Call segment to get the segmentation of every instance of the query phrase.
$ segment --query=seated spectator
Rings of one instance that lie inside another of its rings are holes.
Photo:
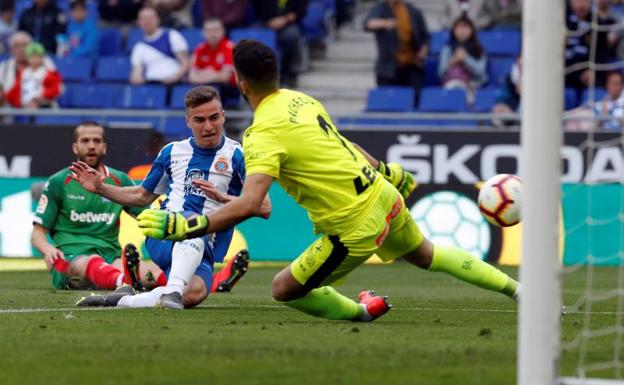
[[[19,20],[18,29],[29,33],[35,41],[39,42],[43,45],[47,52],[54,54],[57,50],[56,36],[65,33],[66,29],[66,15],[55,5],[53,1],[45,0],[34,0],[32,6],[23,12]]]
[[[55,101],[61,93],[62,83],[60,74],[54,69],[47,68],[44,63],[45,57],[45,49],[41,43],[31,42],[26,48],[25,52],[28,59],[28,65],[22,70],[19,85],[6,94],[6,98],[9,103],[15,107],[34,108],[51,107],[56,105]]]
[[[139,10],[143,7],[143,0],[98,0],[98,12],[100,21],[104,26],[119,27],[126,26],[132,23],[137,19]]]
[[[522,6],[523,0],[486,0],[486,12],[490,15],[492,24],[489,26],[494,26],[501,27],[501,26],[518,28],[518,29],[522,27]]]
[[[453,22],[462,16],[466,16],[475,22],[474,23],[477,29],[482,29],[490,27],[492,23],[492,18],[488,8],[488,0],[445,0],[444,5],[444,12],[440,20],[440,26],[444,29],[451,29]]]
[[[149,82],[160,82],[168,85],[179,82],[185,75],[189,66],[188,49],[188,44],[182,35],[176,30],[160,27],[160,21],[155,8],[145,7],[139,12],[138,23],[143,32],[143,36],[132,49],[131,56],[132,69],[130,76],[130,83],[137,85]]]
[[[377,3],[371,10],[365,19],[364,24],[364,29],[375,33],[378,54],[375,66],[377,86],[392,85],[413,87],[415,91],[414,107],[418,107],[420,89],[422,85],[424,76],[424,63],[428,53],[429,35],[424,18],[420,10],[403,0],[385,0]]]
[[[591,5],[590,0],[569,0],[569,5],[566,14],[566,24],[568,32],[565,54],[565,66],[569,70],[566,74],[565,83],[566,87],[573,88],[579,93],[593,83],[593,75],[586,65],[589,59],[589,51],[591,36]]]
[[[96,58],[98,53],[98,37],[99,33],[95,22],[87,19],[87,12],[85,0],[73,0],[70,6],[70,18],[67,29],[67,37],[66,37],[68,48],[67,56],[72,57],[77,57]]]
[[[522,75],[522,58],[518,57],[512,67],[509,74],[506,77],[504,83],[496,93],[495,103],[492,110],[492,114],[511,114],[520,110],[521,99]],[[496,118],[492,120],[495,126],[499,126],[516,123],[517,122],[506,122],[500,119]]]
[[[221,20],[227,30],[244,26],[246,15],[247,14],[248,0],[201,0],[202,8],[203,20],[208,20],[211,18],[217,18]]]
[[[9,45],[11,56],[10,58],[0,63],[0,105],[2,105],[8,93],[19,93],[20,82],[18,81],[21,77],[22,70],[28,65],[28,59],[26,55],[26,47],[31,43],[32,39],[28,33],[21,31],[13,33],[9,39]],[[54,62],[48,57],[44,57],[43,63],[45,68],[51,70],[55,69]]]
[[[2,4],[0,4],[0,54],[4,54],[9,52],[9,46],[8,42],[9,38],[17,29],[17,23],[14,19],[15,9],[14,0],[3,0]]]
[[[454,22],[451,30],[451,34],[448,42],[441,50],[438,70],[438,74],[445,88],[464,88],[467,92],[467,98],[469,103],[473,103],[475,90],[487,81],[487,60],[485,52],[478,39],[475,27],[471,20],[467,16],[462,16]]]
[[[278,47],[280,51],[280,79],[282,84],[288,87],[297,87],[297,75],[296,63],[300,62],[302,58],[302,54],[300,50],[301,31],[298,23],[304,18],[307,8],[308,0],[253,0],[254,13],[255,18],[258,22],[257,26],[269,28],[277,32],[277,37]]]
[[[620,71],[612,71],[607,74],[605,86],[607,93],[602,99],[593,106],[595,116],[609,116],[613,119],[603,120],[600,121],[600,127],[604,129],[615,130],[620,130],[624,119],[624,96],[623,92],[624,88],[624,74]]]
[[[220,20],[215,18],[212,18],[205,21],[203,27],[203,31],[205,42],[197,46],[191,59],[191,67],[189,73],[189,82],[195,84],[210,84],[219,86],[222,98],[226,99],[230,96],[234,96],[238,95],[235,77],[233,69],[233,49],[234,45],[225,35],[224,27]]]
[[[163,25],[171,28],[180,29],[193,27],[192,12],[193,0],[146,0],[146,6],[152,7],[156,9],[161,19]]]
[[[613,16],[610,7],[611,0],[597,0],[597,23],[602,29],[597,33],[596,50],[596,56],[595,61],[598,63],[610,63],[617,60],[617,56],[616,52],[620,39],[618,32],[616,25],[619,21]],[[598,72],[596,81],[599,86],[605,86],[607,72],[601,71]],[[609,30],[605,30],[610,27],[616,27]]]
[[[592,130],[597,127],[607,130],[621,130],[624,122],[624,74],[620,71],[612,71],[607,73],[606,78],[606,95],[598,101],[594,102],[590,100],[583,105],[570,111],[565,126],[567,130],[581,130],[585,131]]]

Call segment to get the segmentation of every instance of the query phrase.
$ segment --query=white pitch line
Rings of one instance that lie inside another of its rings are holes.
[[[129,309],[127,308],[105,307],[74,307],[70,308],[34,308],[12,309],[0,309],[0,314],[38,313],[49,312],[93,311],[114,310]],[[393,307],[393,312],[400,311],[442,312],[459,312],[482,313],[516,313],[519,311],[512,309],[487,309],[465,308],[434,308],[412,307],[407,308],[397,307]],[[287,306],[277,305],[221,305],[207,304],[197,307],[201,308],[242,309],[240,308],[257,309],[287,309]],[[593,311],[589,314],[600,315],[619,315],[624,313],[601,311]],[[585,312],[579,311],[567,311],[566,314],[585,314]]]

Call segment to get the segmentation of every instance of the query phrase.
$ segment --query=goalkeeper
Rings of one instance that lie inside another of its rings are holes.
[[[156,210],[145,210],[139,217],[139,225],[147,236],[170,239],[186,239],[225,229],[261,212],[262,201],[274,179],[307,211],[317,231],[324,234],[289,265],[277,274],[272,283],[272,297],[285,305],[315,316],[331,319],[371,321],[386,313],[390,307],[385,298],[366,291],[361,292],[357,302],[340,294],[329,285],[344,277],[375,253],[386,261],[401,257],[413,264],[429,271],[443,271],[469,283],[513,297],[518,293],[518,282],[497,269],[459,248],[433,244],[423,236],[404,204],[404,197],[413,187],[413,180],[398,166],[379,164],[381,173],[371,167],[376,161],[362,153],[339,133],[321,104],[304,93],[278,88],[278,68],[275,54],[268,46],[253,40],[242,40],[234,49],[234,65],[239,88],[254,112],[253,124],[245,131],[243,144],[247,174],[241,197],[225,205],[213,213],[186,221],[182,216]]]

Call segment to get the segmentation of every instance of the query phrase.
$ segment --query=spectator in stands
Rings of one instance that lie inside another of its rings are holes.
[[[56,36],[65,33],[67,20],[66,15],[52,2],[48,0],[33,0],[33,5],[25,11],[20,17],[18,29],[29,33],[35,41],[39,42],[43,45],[47,52],[55,53],[57,49]]]
[[[583,105],[568,112],[568,116],[573,119],[566,120],[565,124],[566,130],[581,130],[585,131],[592,130],[598,127],[609,130],[620,130],[623,125],[624,117],[624,74],[620,71],[611,71],[606,74],[606,94],[598,101],[588,100]]]
[[[139,10],[143,7],[143,0],[98,0],[98,6],[99,22],[106,26],[121,27],[129,25],[137,19]]]
[[[204,22],[203,31],[205,42],[196,47],[191,60],[191,66],[189,74],[189,81],[194,84],[210,84],[218,86],[223,99],[238,95],[235,77],[233,69],[233,49],[234,45],[225,35],[224,27],[220,20],[215,18],[210,18]]]
[[[610,63],[617,60],[616,50],[620,40],[617,29],[613,28],[612,30],[602,30],[597,33],[596,50],[596,56],[595,61],[598,63]],[[610,7],[611,0],[597,0],[597,22],[600,27],[606,29],[615,26],[619,21],[613,16]],[[597,73],[597,83],[600,85],[604,85],[606,80],[606,73],[602,71]]]
[[[257,26],[267,27],[277,32],[278,47],[280,51],[280,79],[282,84],[287,87],[293,88],[297,86],[297,74],[296,63],[300,62],[302,58],[302,54],[300,51],[301,30],[298,24],[304,17],[307,9],[308,0],[253,0],[254,13],[255,19],[259,22]]]
[[[51,107],[56,105],[55,101],[61,93],[62,85],[61,75],[54,69],[47,68],[44,63],[45,57],[45,47],[40,43],[32,42],[25,48],[25,53],[28,60],[28,64],[22,71],[18,85],[6,94],[6,98],[9,103],[15,107],[34,108]]]
[[[192,10],[193,0],[146,0],[146,6],[152,7],[156,9],[161,19],[163,25],[177,29],[193,27]]]
[[[429,33],[423,16],[420,10],[404,0],[386,0],[378,2],[371,10],[364,21],[365,30],[375,33],[378,53],[376,63],[376,78],[378,86],[391,85],[414,87],[415,92],[415,106],[418,105],[420,89],[424,78],[424,63],[428,53]]]
[[[98,53],[98,37],[99,33],[96,25],[94,21],[87,19],[86,0],[72,0],[70,7],[70,18],[67,29],[67,37],[68,49],[67,56],[74,57],[96,58]]]
[[[523,0],[486,0],[486,9],[491,18],[492,26],[501,26],[521,28],[522,24],[522,6]]]
[[[445,88],[461,88],[466,90],[468,103],[471,104],[474,100],[474,96],[475,90],[487,81],[487,60],[485,52],[478,39],[475,26],[471,20],[466,16],[462,16],[453,23],[449,40],[447,44],[441,50],[438,70],[438,74]]]
[[[492,114],[510,114],[514,112],[519,112],[520,108],[522,88],[521,80],[522,78],[522,59],[519,55],[506,78],[504,83],[496,93],[495,103],[492,110]],[[498,126],[506,125],[514,122],[504,121],[498,118],[493,118],[493,125]]]
[[[572,70],[567,74],[565,81],[566,87],[570,87],[575,89],[579,92],[593,82],[593,75],[587,68],[586,62],[589,60],[589,52],[591,36],[590,30],[591,18],[591,5],[590,0],[569,0],[569,4],[566,14],[566,22],[568,33],[565,55],[565,66]]]
[[[624,96],[623,92],[624,88],[624,74],[620,71],[607,72],[605,86],[607,93],[600,101],[594,105],[594,113],[598,116],[610,116],[612,119],[600,121],[600,125],[603,129],[616,130],[620,130],[624,119]]]
[[[477,29],[481,29],[488,28],[492,23],[492,18],[488,8],[488,0],[445,0],[444,5],[444,12],[440,21],[440,24],[443,29],[451,29],[454,21],[463,16],[466,16],[473,20]]]
[[[26,53],[26,47],[31,43],[32,39],[28,32],[18,31],[13,34],[9,39],[9,45],[11,54],[10,58],[0,63],[0,106],[6,99],[6,94],[11,93],[19,92],[21,73],[28,64],[28,59]],[[51,70],[55,69],[54,63],[48,57],[44,57],[43,63],[45,68]]]
[[[138,23],[143,32],[143,36],[132,49],[131,56],[132,69],[130,76],[130,83],[137,85],[149,82],[159,82],[168,85],[179,82],[185,75],[188,69],[189,62],[187,42],[179,32],[173,29],[161,28],[158,14],[154,8],[146,7],[139,12]]]
[[[203,20],[207,20],[211,18],[217,18],[221,20],[227,30],[244,26],[248,5],[248,0],[202,0],[202,6]]]
[[[2,4],[0,4],[0,55],[4,54],[9,52],[9,39],[12,34],[17,31],[17,23],[14,19],[15,9],[14,0],[3,0]]]

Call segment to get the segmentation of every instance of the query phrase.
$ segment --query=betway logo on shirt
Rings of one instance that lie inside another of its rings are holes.
[[[76,212],[72,209],[70,213],[70,220],[74,222],[89,223],[105,223],[109,226],[113,222],[115,215],[114,213],[95,213],[91,212],[81,213],[80,214]]]

